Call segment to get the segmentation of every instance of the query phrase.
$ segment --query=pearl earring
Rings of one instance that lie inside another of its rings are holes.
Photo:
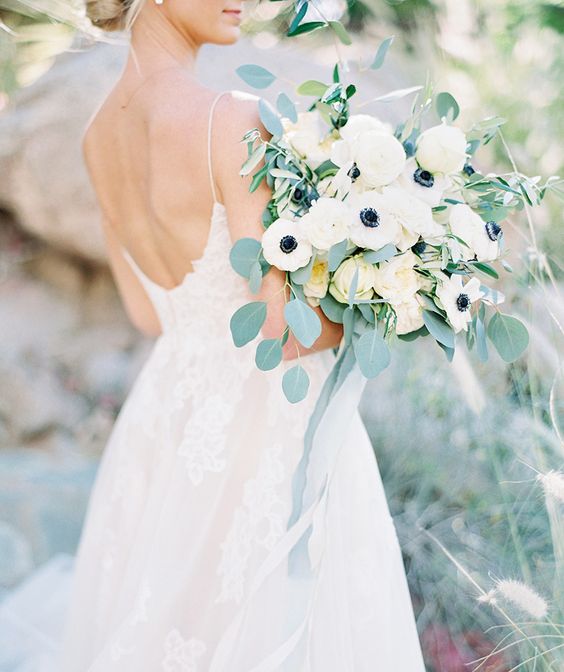
[[[159,5],[163,3],[163,0],[155,0],[155,4],[158,4]]]

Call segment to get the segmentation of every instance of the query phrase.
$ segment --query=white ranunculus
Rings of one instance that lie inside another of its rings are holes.
[[[396,325],[395,329],[397,334],[406,334],[415,331],[424,325],[422,307],[415,294],[411,298],[401,303],[396,304],[392,307],[396,313]]]
[[[382,194],[373,190],[356,194],[352,194],[348,200],[352,216],[349,237],[355,245],[372,250],[378,250],[389,243],[395,243],[401,232],[401,227],[397,220],[389,211],[386,200]]]
[[[407,161],[404,169],[397,182],[408,191],[432,207],[438,206],[446,189],[450,187],[451,182],[448,177],[440,173],[434,175],[431,173],[419,167],[415,158],[411,157]]]
[[[268,263],[282,270],[293,271],[306,265],[310,260],[312,253],[312,247],[303,230],[299,221],[280,218],[270,224],[262,236],[262,245],[264,257]]]
[[[374,130],[367,130],[361,132],[351,140],[337,140],[332,144],[330,157],[332,162],[347,172],[355,165],[361,173],[356,179],[357,185],[364,189],[375,189],[391,183],[399,176],[405,166],[406,156],[405,151],[401,143],[391,133]]]
[[[320,197],[313,202],[309,210],[301,219],[302,228],[310,243],[320,251],[326,251],[333,245],[348,237],[350,227],[351,213],[348,205],[338,199],[327,197]]]
[[[414,267],[419,263],[418,257],[410,250],[405,252],[379,264],[375,271],[374,289],[381,297],[393,304],[408,301],[421,287],[420,279],[421,275],[416,272]]]
[[[488,224],[474,211],[467,204],[454,204],[451,208],[449,218],[450,231],[465,242],[467,246],[462,245],[452,238],[448,241],[454,257],[467,261],[473,259],[475,255],[478,261],[490,261],[495,259],[500,255],[499,240],[501,229],[497,224]]]
[[[360,178],[364,186],[368,188],[377,188],[391,183],[399,176],[405,166],[406,156],[403,146],[392,134],[373,130],[360,133],[357,137],[354,155],[354,160],[360,172]]]
[[[436,291],[436,295],[447,314],[447,317],[455,332],[466,331],[472,318],[471,311],[471,305],[485,295],[480,289],[480,282],[477,277],[473,277],[464,285],[460,274],[454,274],[449,277],[442,272],[437,274],[438,280]]]
[[[359,270],[357,288],[354,298],[362,300],[371,299],[374,293],[373,285],[374,281],[374,265],[366,262],[362,252],[344,260],[336,270],[329,285],[329,293],[338,301],[347,304],[351,285],[357,266]]]
[[[303,286],[304,294],[310,305],[315,306],[319,305],[320,299],[325,297],[328,289],[330,274],[329,275],[328,259],[317,258],[313,264],[312,271],[310,278]]]
[[[321,163],[330,157],[331,153],[332,138],[322,140],[323,131],[319,114],[316,110],[307,112],[299,112],[297,122],[294,122],[283,116],[282,121],[284,132],[284,138],[300,157],[307,160],[310,165],[314,168]]]
[[[466,148],[467,144],[466,136],[462,130],[454,126],[450,126],[444,122],[426,130],[416,140],[416,158],[419,165],[432,173],[440,173],[447,174],[461,171],[467,158]]]
[[[399,228],[397,237],[394,241],[400,250],[404,251],[417,242],[419,236],[430,239],[443,235],[443,229],[433,218],[431,206],[395,184],[385,187],[382,191],[385,207],[389,215],[396,223]]]
[[[393,134],[393,129],[391,124],[382,121],[373,115],[363,114],[354,114],[349,116],[346,124],[339,129],[341,137],[345,140],[351,142],[355,140],[360,133],[371,130]]]

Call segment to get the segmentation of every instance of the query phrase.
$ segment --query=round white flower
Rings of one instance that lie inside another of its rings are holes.
[[[393,134],[393,129],[391,124],[382,121],[373,115],[363,114],[354,114],[349,116],[346,124],[339,129],[341,138],[350,142],[354,141],[360,133],[370,130]]]
[[[433,218],[431,206],[395,184],[384,188],[382,193],[387,211],[390,217],[394,219],[399,229],[398,235],[394,242],[400,250],[404,251],[416,243],[420,236],[426,239],[434,239],[443,235],[445,230]]]
[[[374,266],[366,262],[362,252],[344,260],[336,270],[329,285],[329,292],[337,301],[348,304],[348,300],[351,284],[357,268],[359,269],[358,282],[354,299],[364,300],[372,298],[374,291],[373,287],[374,279]]]
[[[322,142],[322,128],[320,118],[317,111],[311,111],[309,112],[299,112],[297,122],[293,122],[286,117],[282,118],[282,122],[284,131],[284,138],[294,150],[301,158],[306,159],[311,166],[315,167],[330,157],[332,142],[326,140]]]
[[[446,174],[461,171],[467,158],[466,150],[467,142],[464,132],[460,129],[442,122],[441,124],[427,129],[416,140],[416,158],[419,165],[432,173],[442,173]]]
[[[398,183],[409,192],[432,207],[438,206],[445,191],[449,187],[451,183],[450,179],[441,173],[433,174],[427,170],[421,168],[413,156],[407,160],[404,170],[398,179]]]
[[[375,270],[374,288],[378,294],[392,304],[401,303],[410,300],[421,287],[420,278],[420,274],[416,272],[414,267],[418,264],[419,259],[410,249],[402,254],[394,256],[389,260],[382,262]]]
[[[328,259],[316,258],[312,268],[312,272],[310,278],[303,286],[303,292],[310,305],[315,306],[319,305],[320,299],[325,297],[328,289],[330,274],[329,275]]]
[[[463,330],[467,331],[467,325],[472,320],[471,311],[471,304],[481,298],[484,294],[480,289],[480,282],[478,278],[474,277],[464,285],[460,274],[454,274],[449,277],[445,274],[441,272],[438,276],[439,282],[437,283],[436,294],[447,314],[448,319],[455,332]]]
[[[355,171],[354,179],[364,189],[371,189],[378,188],[391,183],[399,176],[405,166],[406,156],[405,151],[401,143],[391,133],[375,130],[361,131],[353,140],[336,140],[333,144],[331,150],[331,161],[347,173]]]
[[[343,202],[337,199],[328,197],[320,197],[313,202],[309,210],[301,219],[301,225],[310,243],[319,250],[326,251],[334,244],[348,238],[351,216],[350,208]]]
[[[383,195],[376,191],[368,191],[351,195],[349,201],[352,217],[349,236],[353,243],[357,246],[373,250],[378,250],[389,243],[395,243],[401,233],[401,227],[398,221],[389,211],[386,200]]]
[[[310,260],[312,253],[312,246],[305,235],[299,222],[283,218],[279,218],[270,224],[262,236],[262,245],[264,257],[268,263],[282,270],[293,271],[306,265]]]
[[[500,254],[499,241],[502,234],[500,225],[493,222],[486,222],[466,204],[459,203],[452,206],[450,211],[449,220],[450,229],[453,234],[463,240],[467,245],[463,245],[453,239],[449,239],[449,246],[455,258],[465,261],[471,260],[476,256],[479,261],[488,261],[496,259]]]
[[[396,324],[395,329],[397,334],[405,334],[415,331],[424,325],[422,307],[417,298],[417,295],[413,295],[411,298],[401,303],[394,304],[393,308],[396,314]]]
[[[375,188],[390,184],[399,176],[405,166],[406,156],[403,146],[394,136],[388,133],[377,131],[365,131],[357,136],[357,145],[354,160],[359,171],[363,185],[369,188]]]

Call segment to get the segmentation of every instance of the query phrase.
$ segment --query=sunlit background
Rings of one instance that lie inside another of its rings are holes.
[[[371,436],[402,547],[428,672],[564,671],[564,464],[562,386],[563,302],[563,189],[560,181],[539,208],[527,208],[508,222],[507,239],[513,273],[501,269],[499,281],[513,313],[527,324],[532,339],[527,353],[512,365],[504,364],[493,350],[486,364],[460,347],[451,364],[434,342],[399,343],[389,369],[368,384],[360,409]],[[78,0],[0,0],[0,599],[7,598],[40,564],[75,551],[93,477],[113,422],[152,344],[128,324],[106,264],[97,208],[81,159],[80,137],[89,118],[119,76],[128,50],[124,36],[102,34],[91,27]],[[384,69],[359,73],[352,64],[345,77],[362,86],[356,103],[367,102],[363,110],[398,123],[410,109],[411,97],[370,104],[371,97],[432,80],[436,91],[452,92],[463,110],[456,123],[464,129],[491,115],[505,118],[501,134],[478,153],[481,172],[519,170],[530,176],[564,175],[563,138],[564,4],[555,0],[409,0],[325,1],[324,11],[343,21],[354,41],[346,47],[328,29],[293,38],[285,37],[294,3],[263,1],[250,8],[244,37],[232,47],[204,46],[199,75],[211,88],[251,90],[234,72],[241,63],[259,63],[286,78],[287,92],[308,76],[328,81],[335,58],[370,61],[383,38],[395,37]],[[41,3],[48,15],[31,8]],[[427,126],[439,121],[431,113]]]

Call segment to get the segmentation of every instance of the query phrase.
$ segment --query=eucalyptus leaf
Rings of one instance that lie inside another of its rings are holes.
[[[267,312],[266,302],[260,301],[254,301],[246,304],[240,307],[232,316],[230,322],[230,328],[234,343],[237,347],[241,347],[255,338],[259,332],[266,318]]]
[[[307,80],[300,85],[297,89],[297,93],[301,95],[312,95],[318,97],[322,96],[328,88],[328,85],[323,83],[316,80]]]
[[[298,119],[297,111],[295,106],[292,100],[283,92],[280,92],[277,98],[277,108],[280,113],[283,117],[287,117],[291,122],[296,123]]]
[[[283,127],[278,115],[272,106],[265,100],[261,98],[258,103],[259,115],[266,129],[274,136],[281,136],[283,133]]]
[[[240,65],[236,70],[236,72],[243,81],[253,88],[262,89],[266,88],[272,84],[275,80],[276,76],[264,67],[253,64]]]
[[[450,348],[454,348],[455,343],[454,332],[451,326],[439,314],[423,308],[423,318],[425,325],[431,334],[437,341]]]
[[[249,237],[244,237],[236,241],[233,245],[230,252],[229,259],[232,267],[238,274],[248,279],[251,273],[251,269],[253,265],[257,260],[261,247],[261,243],[256,239]]]
[[[322,311],[328,319],[336,323],[342,323],[344,311],[346,308],[346,304],[336,300],[328,291],[324,298],[320,298],[320,307]]]
[[[349,345],[351,342],[354,326],[354,306],[348,306],[343,313],[343,332],[345,343],[345,345]]]
[[[446,117],[448,120],[453,121],[457,118],[460,112],[460,108],[455,98],[449,92],[440,92],[436,98],[436,106],[437,112],[440,118]]]
[[[379,249],[375,251],[371,250],[364,253],[363,257],[366,262],[372,264],[384,261],[389,259],[396,255],[398,251],[395,245],[390,243]]]
[[[313,267],[315,260],[315,255],[312,255],[309,261],[306,265],[291,272],[290,273],[292,281],[300,285],[304,285],[310,279]]]
[[[362,303],[358,303],[357,306],[366,321],[373,324],[375,323],[375,316],[373,308],[368,304]]]
[[[510,363],[514,361],[520,357],[527,347],[529,342],[529,336],[526,326],[515,317],[498,312],[493,315],[488,324],[487,331],[487,335],[492,342],[498,353],[505,362]]]
[[[335,244],[329,249],[328,258],[328,267],[330,272],[335,271],[346,256],[348,243],[347,239],[345,239]]]
[[[348,299],[349,306],[353,306],[352,305],[354,301],[357,289],[358,283],[359,273],[360,269],[358,265],[357,265],[350,285]]]
[[[311,347],[320,335],[322,328],[321,321],[315,311],[306,303],[298,299],[294,299],[286,303],[284,310],[284,316],[287,322],[298,341],[307,348]]]
[[[256,294],[259,292],[262,282],[262,266],[258,260],[253,263],[251,267],[249,279],[249,289],[252,294]]]
[[[394,39],[394,36],[390,36],[381,42],[378,48],[377,52],[373,61],[369,68],[375,70],[381,68],[384,63],[387,53]]]
[[[260,370],[270,370],[276,367],[282,359],[283,354],[280,339],[276,338],[262,340],[258,343],[255,356],[255,363]]]
[[[354,345],[354,352],[361,371],[366,378],[373,378],[376,376],[390,364],[391,356],[389,349],[384,340],[376,329],[371,329],[363,334]]]
[[[304,399],[307,394],[309,386],[309,377],[306,370],[299,364],[288,369],[284,374],[282,378],[282,385],[283,391],[288,401],[292,403],[296,403]]]

